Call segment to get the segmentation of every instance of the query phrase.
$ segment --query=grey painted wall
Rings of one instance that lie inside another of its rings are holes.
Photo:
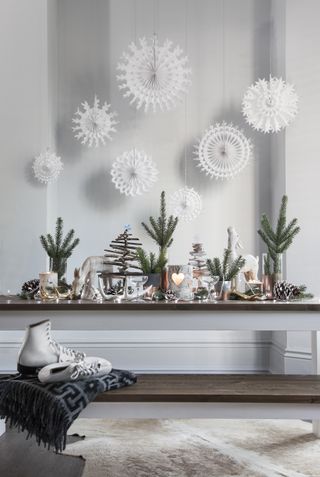
[[[45,189],[33,180],[31,166],[34,156],[43,148],[47,147],[48,122],[47,97],[47,17],[46,2],[39,0],[28,2],[17,0],[1,0],[0,5],[0,99],[1,163],[0,184],[0,292],[17,291],[26,279],[37,277],[40,270],[45,269],[45,259],[39,248],[38,235],[46,229],[46,206],[47,194]]]
[[[193,83],[187,98],[187,128],[185,124],[185,109],[183,103],[171,112],[154,114],[135,111],[122,96],[116,80],[116,67],[122,53],[135,38],[153,35],[153,2],[146,0],[92,0],[57,0],[58,82],[56,134],[57,149],[65,163],[65,170],[57,186],[56,196],[52,198],[52,205],[68,224],[73,225],[81,239],[81,244],[70,261],[69,272],[88,255],[101,253],[126,222],[130,223],[134,231],[151,250],[155,246],[145,235],[140,222],[158,211],[160,190],[164,189],[170,194],[184,185],[183,162],[185,145],[188,153],[188,184],[196,188],[203,196],[204,210],[200,217],[189,224],[180,223],[170,254],[170,261],[177,263],[186,263],[194,234],[200,235],[210,256],[222,253],[227,241],[226,229],[231,223],[239,230],[246,253],[259,253],[256,231],[261,208],[268,209],[270,200],[269,187],[270,166],[269,157],[270,138],[256,133],[246,125],[240,111],[242,96],[248,85],[258,77],[267,75],[269,70],[270,2],[264,0],[224,1],[224,23],[222,19],[222,0],[188,0],[187,19],[186,0],[159,1],[156,17],[157,30],[160,41],[168,38],[185,48],[187,41],[187,51],[193,71]],[[193,159],[193,145],[210,124],[224,119],[239,125],[255,143],[255,156],[251,164],[234,180],[222,183],[209,179],[196,168]],[[84,147],[74,139],[71,129],[71,118],[82,100],[92,101],[95,93],[103,100],[107,100],[119,114],[118,132],[110,144],[97,150]],[[109,173],[113,160],[125,150],[136,146],[152,155],[160,171],[160,180],[149,194],[135,198],[128,198],[120,194],[111,183]],[[225,56],[221,55],[223,33],[225,37]]]

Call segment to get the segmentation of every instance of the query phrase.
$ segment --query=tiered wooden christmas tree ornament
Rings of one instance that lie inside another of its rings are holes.
[[[203,244],[201,243],[193,243],[192,246],[192,250],[190,253],[191,257],[189,260],[189,265],[193,266],[193,276],[197,281],[197,287],[202,285],[201,281],[201,277],[207,272],[206,259],[207,261],[206,254],[206,253],[203,248]]]
[[[143,245],[138,238],[132,236],[132,235],[129,231],[131,227],[126,226],[123,233],[122,233],[114,240],[109,245],[110,249],[105,249],[105,257],[110,260],[109,264],[118,267],[118,272],[110,274],[115,277],[119,277],[123,279],[124,299],[128,299],[127,277],[132,276],[141,275],[141,270],[137,263],[137,249]],[[111,276],[107,273],[102,273],[101,276]]]

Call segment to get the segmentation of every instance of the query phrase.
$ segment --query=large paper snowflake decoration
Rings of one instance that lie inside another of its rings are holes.
[[[197,217],[200,213],[202,209],[202,200],[200,195],[192,188],[185,186],[172,194],[170,198],[170,206],[173,214],[181,219],[185,221],[190,221]]]
[[[195,153],[196,157],[195,160],[199,162],[198,167],[208,175],[217,179],[229,179],[240,172],[246,165],[252,156],[252,151],[253,147],[251,141],[244,135],[242,131],[230,123],[222,122],[209,127],[205,132],[203,137],[195,147],[196,151]]]
[[[41,153],[35,157],[33,164],[33,169],[35,177],[41,182],[48,184],[56,180],[61,172],[63,168],[63,164],[60,157],[56,156],[56,154],[51,152],[48,148],[46,151]]]
[[[148,44],[146,38],[139,39],[139,44],[133,43],[129,44],[129,53],[123,53],[122,58],[122,62],[118,64],[117,69],[122,73],[116,77],[120,82],[119,86],[120,90],[124,90],[124,98],[131,98],[130,104],[134,104],[138,110],[143,106],[146,113],[150,108],[155,112],[159,109],[162,111],[172,109],[187,91],[190,84],[191,69],[188,66],[188,61],[187,57],[183,56],[183,51],[179,46],[173,47],[173,43],[167,39],[161,46],[155,35]]]
[[[99,99],[95,95],[94,103],[91,108],[87,101],[82,103],[83,110],[82,111],[78,108],[72,121],[72,122],[76,124],[72,129],[76,132],[75,137],[81,141],[81,143],[90,147],[94,146],[97,147],[101,144],[106,145],[106,139],[111,140],[111,133],[116,132],[115,125],[119,123],[115,119],[117,113],[109,111],[110,107],[105,101],[103,106],[99,107]]]
[[[150,190],[158,178],[158,171],[152,159],[143,152],[136,149],[134,149],[125,152],[116,159],[112,166],[111,171],[112,181],[120,192],[128,196],[132,196],[139,195]]]
[[[274,132],[278,132],[290,124],[296,116],[298,109],[297,105],[298,101],[298,97],[294,89],[293,85],[287,83],[280,78],[270,77],[269,81],[264,79],[260,79],[254,84],[249,87],[243,99],[242,106],[242,110],[247,122],[255,129],[265,133]]]

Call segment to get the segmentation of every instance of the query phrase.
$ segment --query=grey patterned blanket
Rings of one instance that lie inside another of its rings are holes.
[[[58,453],[64,450],[66,445],[67,430],[85,407],[95,398],[98,393],[116,389],[136,383],[136,376],[128,371],[113,369],[109,374],[102,377],[67,383],[43,384],[36,378],[27,378],[16,375],[0,378],[0,417],[5,418],[9,425],[28,432],[28,437],[34,435],[39,445],[42,443],[49,448],[53,446]]]

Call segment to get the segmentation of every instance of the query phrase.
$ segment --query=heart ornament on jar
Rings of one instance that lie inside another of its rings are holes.
[[[181,273],[173,273],[171,279],[172,277],[172,280],[177,287],[179,287],[183,281],[185,277],[185,275],[184,274],[180,272]]]

